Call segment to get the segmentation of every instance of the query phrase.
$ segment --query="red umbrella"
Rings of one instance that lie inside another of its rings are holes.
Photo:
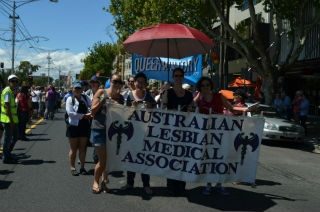
[[[213,45],[213,41],[206,35],[198,30],[191,27],[186,26],[182,24],[159,24],[152,26],[141,29],[129,36],[124,42],[124,47],[128,52],[142,55],[146,57],[159,57],[176,58],[178,59],[198,54],[205,54],[211,49]]]
[[[169,58],[173,58],[180,59],[188,56],[192,56],[198,54],[203,54],[207,53],[211,49],[213,45],[213,41],[207,36],[203,33],[196,29],[180,24],[159,24],[152,26],[143,28],[134,33],[127,38],[124,42],[124,47],[128,52],[142,55],[146,57],[168,57],[168,63],[169,65]],[[170,69],[168,65],[168,69],[167,73],[168,75],[168,82],[169,80],[169,73]]]

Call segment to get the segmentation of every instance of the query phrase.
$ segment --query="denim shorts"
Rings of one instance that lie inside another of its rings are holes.
[[[101,146],[106,145],[106,130],[104,129],[91,129],[90,141],[92,144],[92,146],[97,147]]]

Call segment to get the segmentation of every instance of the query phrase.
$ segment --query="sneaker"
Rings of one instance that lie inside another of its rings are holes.
[[[153,193],[152,189],[149,187],[144,187],[144,189],[143,189],[146,195],[147,194],[148,195],[152,195]]]
[[[87,175],[88,173],[85,168],[80,168],[80,172],[78,172],[82,175]]]
[[[208,187],[208,186],[204,188],[202,192],[202,194],[207,196],[212,194],[212,187]]]
[[[120,188],[120,190],[125,191],[133,189],[133,185],[126,184],[126,185]]]
[[[72,168],[71,171],[72,176],[78,176],[79,175],[75,168]]]

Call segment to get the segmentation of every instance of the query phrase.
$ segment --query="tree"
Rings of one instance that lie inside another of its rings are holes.
[[[80,79],[89,79],[98,72],[102,73],[101,74],[101,75],[110,76],[113,68],[113,62],[118,52],[117,47],[115,44],[106,43],[104,44],[100,42],[98,42],[94,44],[92,48],[89,48],[89,53],[83,61],[84,63],[84,67],[83,71],[80,72]]]
[[[199,23],[195,17],[201,17],[203,23],[207,26],[211,26],[215,21],[215,15],[210,8],[208,3],[202,3],[198,0],[186,0],[182,1],[178,0],[160,0],[156,1],[152,0],[112,0],[107,11],[111,13],[114,17],[114,24],[121,43],[131,34],[138,29],[158,23],[181,23],[200,29],[204,29],[203,25]]]
[[[218,42],[222,42],[239,53],[242,57],[246,59],[247,65],[257,72],[264,80],[264,85],[269,85],[264,87],[267,101],[270,102],[272,92],[277,89],[276,79],[290,69],[298,59],[305,45],[306,38],[314,26],[319,23],[320,17],[320,0],[263,0],[264,10],[270,14],[272,18],[271,28],[273,33],[274,41],[267,45],[264,41],[264,36],[261,30],[261,21],[256,13],[254,5],[262,0],[188,0],[183,1],[171,0],[161,0],[157,1],[149,0],[112,0],[108,10],[114,17],[114,24],[121,42],[136,30],[142,27],[161,22],[168,23],[182,23],[197,28],[206,32]],[[244,35],[242,23],[234,29],[229,23],[227,12],[233,4],[240,10],[246,2],[249,10],[250,17],[248,22],[251,33],[249,37]],[[285,42],[290,48],[284,60],[280,58],[281,46]],[[219,33],[214,27],[217,20],[220,22],[224,29],[224,33]],[[307,19],[307,9],[311,3],[314,9],[310,11]],[[285,35],[288,39],[283,39]],[[286,26],[284,29],[284,22]]]
[[[33,79],[33,84],[37,86],[41,86],[46,87],[48,83],[48,77],[46,76],[35,76]],[[50,84],[52,84],[53,80],[52,76],[51,78],[50,76],[49,79]]]
[[[213,33],[210,35],[219,37],[219,39],[238,52],[242,57],[246,59],[248,66],[255,70],[264,80],[266,86],[264,90],[268,102],[270,103],[271,95],[274,90],[278,90],[277,83],[277,78],[282,75],[292,67],[298,59],[305,45],[306,38],[314,26],[319,23],[320,19],[320,0],[292,0],[288,1],[274,0],[265,0],[264,3],[265,11],[270,13],[272,20],[271,27],[274,34],[274,41],[269,45],[265,45],[262,33],[259,27],[260,22],[256,13],[254,5],[255,1],[253,0],[247,0],[250,16],[252,34],[249,40],[244,38],[241,34],[230,25],[221,8],[217,1],[209,0],[212,7],[218,15],[222,25],[223,25],[228,33],[229,37],[220,37]],[[291,48],[287,53],[285,60],[281,60],[280,54],[283,41]],[[313,6],[313,13],[307,19],[306,12],[311,3]],[[240,8],[242,5],[243,1],[229,1],[229,3],[235,3]],[[285,34],[288,39],[286,40],[281,37]],[[288,26],[284,29],[284,23]],[[273,52],[269,51],[272,46]]]
[[[32,75],[32,73],[37,71],[40,67],[39,65],[34,65],[32,64],[28,61],[21,61],[19,66],[18,67],[19,72],[15,73],[19,79],[19,81],[25,84],[27,84],[31,85],[32,81],[31,83],[30,81],[29,75]]]

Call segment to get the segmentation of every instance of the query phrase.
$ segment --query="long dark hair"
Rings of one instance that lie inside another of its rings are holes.
[[[28,94],[29,87],[27,86],[22,86],[20,90],[21,93]]]
[[[214,84],[211,78],[204,76],[200,78],[196,84],[196,88],[198,92],[199,91],[200,93],[201,89],[201,85],[203,81],[208,81],[210,83],[210,87],[212,91],[214,87]]]

